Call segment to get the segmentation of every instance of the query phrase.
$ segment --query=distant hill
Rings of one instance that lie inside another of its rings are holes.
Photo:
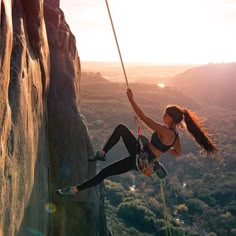
[[[145,63],[129,63],[125,62],[125,67],[127,76],[130,82],[149,83],[164,83],[163,79],[169,78],[181,73],[194,66],[192,65],[165,65]],[[83,72],[87,72],[87,71],[95,73],[98,72],[102,74],[106,78],[110,81],[115,82],[124,82],[124,76],[121,64],[120,62],[85,62],[81,61],[81,68]]]
[[[81,75],[81,79],[80,84],[95,84],[100,83],[98,84],[103,83],[109,83],[109,81],[103,77],[102,76],[99,72],[93,73],[95,72],[82,72]]]
[[[126,93],[127,87],[125,83],[109,82],[99,74],[91,73],[83,73],[81,79],[81,112],[85,115],[89,122],[99,119],[103,119],[104,121],[114,125],[121,122],[133,123],[133,112],[127,98]],[[162,122],[162,116],[166,105],[175,104],[192,109],[196,109],[199,106],[194,100],[175,89],[171,87],[160,88],[155,84],[142,84],[130,83],[130,88],[133,90],[136,101],[147,114],[155,114],[155,118]]]
[[[158,82],[158,76],[152,79],[149,77],[145,82],[137,81],[137,83],[131,83],[133,87],[142,88],[140,91],[143,97],[151,96],[146,93],[146,89],[155,88],[154,94],[158,98],[151,98],[166,103],[182,103],[186,105],[197,103],[199,104],[213,106],[213,105],[226,108],[236,108],[236,96],[235,92],[236,84],[236,63],[225,63],[223,64],[209,64],[188,69],[184,72],[177,75],[171,78],[165,78],[159,81],[169,85],[164,88],[166,89],[158,89],[155,82]],[[112,97],[116,95],[123,83],[112,83],[110,79],[106,79],[100,72],[82,72],[81,81],[81,85],[86,84],[107,84],[101,87],[101,91],[104,96],[110,89]],[[96,93],[97,89],[99,93],[100,87],[94,88],[92,90]],[[122,89],[126,90],[125,83]],[[183,97],[185,97],[185,102],[183,101]],[[165,96],[160,98],[159,95]]]
[[[212,90],[226,86],[227,92],[231,91],[225,83],[229,83],[234,90],[234,65],[212,67],[212,65],[194,68],[176,77],[171,83],[177,87],[169,86],[161,88],[154,84],[144,84],[130,83],[136,101],[147,115],[161,122],[165,106],[171,102],[194,110],[201,116],[217,144],[220,151],[219,155],[213,158],[206,158],[203,153],[199,153],[200,149],[185,130],[178,129],[181,140],[183,155],[177,158],[165,153],[160,160],[169,173],[164,183],[165,189],[165,195],[170,222],[170,232],[174,235],[234,235],[236,218],[236,204],[235,200],[236,178],[236,154],[235,150],[236,136],[232,131],[236,129],[235,109],[230,110],[215,106],[206,107],[196,102],[198,95],[202,92],[202,100],[206,98],[205,103],[211,103]],[[164,218],[162,207],[163,203],[158,179],[151,180],[133,171],[121,175],[110,177],[105,181],[106,191],[106,209],[107,221],[114,234],[122,236],[127,235],[143,236],[160,235],[165,235]],[[104,144],[116,125],[121,122],[127,125],[135,134],[137,133],[132,110],[126,95],[126,83],[106,82],[102,75],[96,73],[82,74],[80,94],[81,104],[80,108],[87,121],[90,140],[95,150],[99,150]],[[107,155],[107,162],[97,162],[97,170],[101,170],[105,166],[129,154],[121,140]],[[142,125],[144,135],[150,137],[151,133]],[[224,95],[220,90],[222,98],[224,102]],[[131,192],[131,186],[137,187]],[[141,223],[137,227],[137,218]],[[206,88],[201,92],[203,84]]]
[[[210,64],[189,69],[183,73],[176,76],[172,79],[171,85],[179,90],[186,95],[190,96],[190,97],[199,102],[203,102],[208,105],[214,105],[231,108],[236,108],[236,90],[235,92],[236,84],[236,63],[228,63],[226,64]]]

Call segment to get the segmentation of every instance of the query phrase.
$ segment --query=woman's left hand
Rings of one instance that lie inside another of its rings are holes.
[[[151,177],[149,176],[152,176],[153,172],[151,168],[146,168],[142,171],[143,175]]]

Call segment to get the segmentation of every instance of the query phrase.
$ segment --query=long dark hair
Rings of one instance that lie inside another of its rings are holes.
[[[206,154],[215,154],[218,150],[213,140],[211,139],[209,134],[205,128],[203,123],[199,116],[196,115],[193,111],[185,109],[181,109],[180,107],[176,106],[170,106],[166,108],[166,113],[171,116],[173,120],[176,124],[180,124],[183,119],[185,123],[188,131],[193,137],[198,144],[208,153]]]

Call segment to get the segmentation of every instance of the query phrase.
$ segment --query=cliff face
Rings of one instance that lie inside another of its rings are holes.
[[[47,111],[46,102],[49,80],[49,53],[43,15],[43,7],[42,2],[38,2],[34,7],[34,11],[26,17],[26,10],[24,2],[16,1],[12,3],[6,0],[2,0],[1,2],[0,59],[1,57],[0,84],[1,89],[0,96],[0,139],[1,143],[0,162],[0,235],[14,235],[21,232],[24,227],[25,232],[34,228],[41,232],[46,232],[48,219],[44,207],[48,201],[48,146],[46,126],[47,122]],[[35,28],[37,26],[35,31],[29,28]],[[37,11],[37,17],[34,15]]]
[[[57,206],[57,213],[54,218],[54,235],[95,235],[98,230],[98,226],[105,224],[99,221],[104,218],[98,215],[101,213],[99,206],[100,191],[91,190],[80,193],[77,198],[72,200],[64,199],[55,195],[55,189],[77,184],[81,182],[95,174],[95,165],[89,166],[87,160],[93,153],[90,141],[87,132],[87,128],[81,116],[78,107],[79,107],[80,65],[74,37],[71,33],[69,27],[65,21],[63,13],[60,9],[52,7],[50,0],[45,0],[45,16],[49,43],[51,68],[50,77],[50,89],[48,99],[48,117],[49,139],[51,171],[52,197],[53,201]],[[107,235],[103,231],[101,235]],[[64,223],[60,219],[65,219]]]
[[[0,236],[24,235],[106,235],[106,226],[100,187],[81,193],[78,198],[71,200],[58,198],[54,193],[56,189],[78,183],[95,174],[95,166],[89,166],[86,158],[93,153],[86,126],[79,112],[79,92],[80,64],[74,37],[65,21],[63,13],[59,8],[59,2],[54,0],[48,0],[44,2],[40,0],[31,1],[23,0],[1,0],[0,9],[0,156]]]

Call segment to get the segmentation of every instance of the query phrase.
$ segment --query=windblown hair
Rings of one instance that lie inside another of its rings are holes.
[[[204,127],[203,123],[199,117],[193,112],[189,110],[183,109],[177,106],[170,106],[166,108],[166,113],[172,117],[174,122],[177,124],[182,123],[180,122],[184,120],[185,123],[188,131],[193,137],[198,144],[208,153],[206,154],[215,154],[218,150],[215,144]]]

